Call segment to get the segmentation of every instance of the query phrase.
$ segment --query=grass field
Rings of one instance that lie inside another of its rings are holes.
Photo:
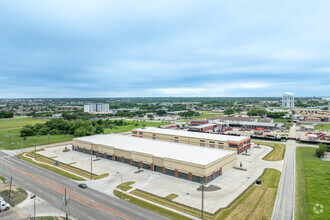
[[[48,120],[43,119],[27,118],[15,118],[11,119],[0,119],[0,142],[4,142],[5,149],[20,149],[23,140],[23,148],[33,147],[35,143],[37,146],[44,145],[48,144],[48,135],[43,135],[31,136],[23,138],[20,137],[20,129],[25,125],[29,124],[33,125],[39,123],[44,123]],[[105,129],[104,134],[125,132],[137,128],[145,126],[146,127],[150,126],[155,127],[166,125],[169,123],[155,122],[141,122],[127,121],[129,125],[122,126],[118,126],[112,129]],[[64,142],[72,140],[73,136],[69,135],[49,135],[49,144]],[[2,144],[0,144],[0,148],[2,148]]]
[[[224,114],[222,113],[218,113],[210,111],[199,111],[197,112],[201,112],[203,113],[199,116],[198,117],[194,117],[194,119],[203,119],[215,117],[224,116]]]
[[[0,129],[16,128],[20,128],[26,125],[34,125],[38,123],[42,123],[42,124],[49,120],[45,119],[42,119],[30,118],[13,118],[9,119],[0,119]]]
[[[144,122],[130,121],[126,121],[130,124],[129,125],[121,126],[117,126],[112,129],[107,128],[106,130],[105,128],[104,134],[117,133],[126,132],[131,130],[135,128],[140,128],[144,126],[145,127],[156,127],[160,126],[169,125],[169,123],[157,122],[150,122],[146,121]]]
[[[20,129],[24,126],[29,124],[32,125],[39,123],[44,123],[48,120],[45,119],[27,118],[14,118],[10,119],[0,119],[0,142],[3,142],[5,146],[5,149],[17,149],[21,148],[22,141],[23,139],[23,147],[25,148],[34,146],[34,144],[40,145],[44,145],[48,144],[48,135],[33,136],[22,138],[20,136]],[[49,144],[63,142],[72,140],[73,137],[69,135],[49,135]],[[0,144],[0,148],[2,148],[2,144]],[[13,144],[10,147],[9,143]]]
[[[270,219],[272,214],[273,208],[275,201],[278,186],[281,173],[277,170],[273,169],[266,169],[263,175],[261,176],[262,184],[261,186],[257,186],[253,185],[247,189],[244,193],[227,208],[222,210],[214,216],[206,213],[204,215],[204,219],[231,219]],[[151,194],[144,192],[140,190],[135,190],[130,193],[138,196],[163,205],[189,214],[197,217],[201,217],[201,211],[199,210],[193,209],[183,205],[172,202]]]
[[[330,124],[317,124],[317,126],[315,126],[315,130],[325,129],[330,130]]]
[[[134,204],[157,213],[158,213],[171,219],[178,220],[188,220],[191,219],[187,217],[171,211],[167,209],[162,208],[158,206],[144,201],[128,195],[124,193],[123,195],[123,199]],[[121,198],[122,194],[120,191],[114,190],[114,194],[118,197]]]
[[[276,143],[261,142],[253,141],[256,144],[265,145],[273,148],[273,150],[263,158],[263,160],[272,161],[277,161],[282,160],[284,159],[285,151],[285,145]]]
[[[329,187],[330,179],[330,162],[319,159],[315,154],[315,148],[307,147],[298,147],[296,151],[296,203],[295,201],[296,207],[295,218],[300,220],[311,219],[329,219],[330,213],[330,185]],[[318,214],[314,211],[314,207],[318,208],[317,204],[323,205],[323,212]]]
[[[285,123],[289,120],[290,122],[292,119],[276,118],[274,118],[274,123]]]
[[[15,206],[23,201],[27,198],[28,194],[23,188],[17,188],[17,190],[12,190],[10,194],[10,204],[14,206]],[[9,198],[9,190],[5,190],[0,193],[4,194],[7,197],[5,198]]]

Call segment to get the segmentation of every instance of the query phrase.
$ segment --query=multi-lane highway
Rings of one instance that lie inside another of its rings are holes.
[[[89,188],[87,189],[79,189],[76,182],[62,176],[19,159],[15,157],[6,157],[5,162],[5,177],[8,179],[13,178],[13,182],[23,188],[35,194],[46,201],[50,204],[59,209],[63,209],[63,200],[64,188],[66,188],[71,197],[70,208],[70,215],[77,219],[148,219],[152,220],[157,219],[159,220],[167,218],[132,204],[123,200],[118,199]],[[2,158],[7,155],[2,152],[0,154]],[[2,164],[1,162],[0,167],[2,170]]]

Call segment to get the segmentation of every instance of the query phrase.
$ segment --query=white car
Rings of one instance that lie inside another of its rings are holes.
[[[3,201],[1,201],[0,204],[0,212],[9,210],[10,206],[7,202]]]

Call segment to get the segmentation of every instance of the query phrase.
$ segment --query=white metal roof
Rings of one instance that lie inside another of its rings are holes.
[[[214,123],[210,124],[205,124],[194,126],[191,127],[195,128],[203,128],[212,126],[216,126],[216,124],[212,124]]]
[[[168,158],[192,163],[202,165],[207,165],[225,156],[235,154],[235,151],[203,147],[192,145],[169,142],[135,137],[125,135],[109,134],[107,135],[99,135],[77,138],[75,140],[90,142],[96,144],[101,144],[107,146],[111,146],[115,148],[124,150],[129,151],[139,152],[156,156],[162,158]]]
[[[181,136],[194,138],[205,139],[220,141],[226,141],[231,142],[229,141],[239,142],[243,141],[248,138],[250,137],[246,136],[234,136],[228,135],[212,134],[206,133],[196,132],[181,130],[164,129],[152,127],[148,127],[144,128],[134,129],[135,130],[143,132],[143,131],[170,135],[177,136]]]

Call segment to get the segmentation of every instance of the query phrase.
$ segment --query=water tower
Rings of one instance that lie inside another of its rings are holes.
[[[282,101],[282,107],[285,108],[294,108],[294,94],[289,92],[287,92],[283,94]]]

